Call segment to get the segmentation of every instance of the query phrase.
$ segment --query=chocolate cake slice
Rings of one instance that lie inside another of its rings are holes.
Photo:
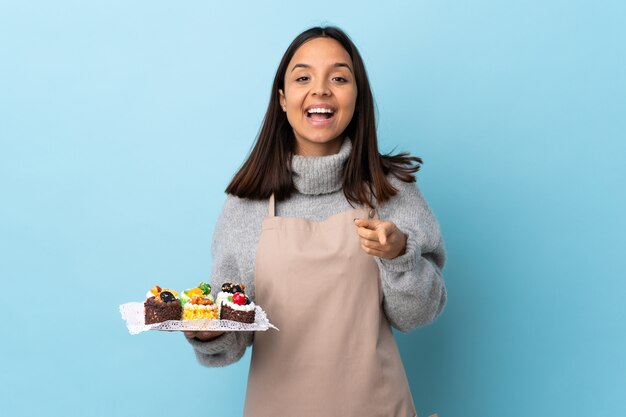
[[[182,314],[182,306],[179,299],[175,299],[170,300],[163,296],[161,300],[157,300],[156,297],[150,297],[144,302],[145,312],[145,324],[153,324],[163,322],[169,320],[181,320]],[[162,301],[163,297],[169,300],[167,301]]]
[[[246,323],[254,323],[255,319],[255,310],[247,311],[243,311],[234,309],[229,306],[225,303],[222,303],[220,311],[220,319],[229,320]]]

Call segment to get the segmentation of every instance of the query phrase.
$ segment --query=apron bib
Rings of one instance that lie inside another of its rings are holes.
[[[255,300],[265,310],[269,319],[281,330],[277,332],[256,332],[254,340],[244,415],[251,417],[415,417],[416,413],[401,359],[382,305],[383,296],[378,267],[372,256],[362,251],[353,218],[374,218],[376,211],[360,208],[339,213],[319,222],[296,218],[275,216],[274,195],[269,200],[268,216],[264,219],[255,264]]]

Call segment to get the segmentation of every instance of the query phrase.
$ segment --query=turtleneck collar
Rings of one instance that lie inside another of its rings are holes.
[[[292,160],[293,181],[296,188],[300,193],[314,195],[332,193],[342,188],[343,182],[343,171],[344,165],[350,155],[352,148],[351,139],[345,138],[338,153],[326,156],[309,156],[293,155]]]

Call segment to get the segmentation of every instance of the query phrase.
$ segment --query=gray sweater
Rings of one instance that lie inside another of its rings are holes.
[[[432,322],[441,312],[446,300],[446,291],[441,272],[445,259],[444,247],[437,221],[414,183],[405,183],[390,175],[389,180],[400,192],[388,201],[379,205],[377,209],[380,219],[392,221],[408,237],[406,253],[391,260],[375,257],[380,273],[383,291],[383,309],[391,325],[404,332]],[[260,236],[262,220],[267,215],[268,201],[251,200],[228,196],[217,222],[212,243],[212,288],[217,292],[224,281],[241,282],[246,285],[246,292],[255,300],[254,275],[256,250]],[[316,221],[323,220],[337,213],[352,209],[342,192],[342,178],[343,166],[352,148],[350,140],[345,139],[338,154],[318,157],[293,156],[294,182],[297,190],[288,200],[276,203],[276,215],[284,217],[299,217]],[[213,340],[205,342],[189,339],[201,364],[212,367],[228,365],[240,359],[253,340],[254,332],[229,332]]]

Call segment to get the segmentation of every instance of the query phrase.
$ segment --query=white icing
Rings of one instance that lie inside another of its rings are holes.
[[[216,304],[221,305],[222,301],[227,301],[229,296],[233,294],[226,292],[219,292],[217,295],[217,300]]]
[[[253,311],[255,308],[255,304],[251,301],[250,304],[244,305],[238,305],[234,303],[227,301],[223,303],[227,305],[231,308],[235,310],[242,311],[247,311],[245,312]]]

